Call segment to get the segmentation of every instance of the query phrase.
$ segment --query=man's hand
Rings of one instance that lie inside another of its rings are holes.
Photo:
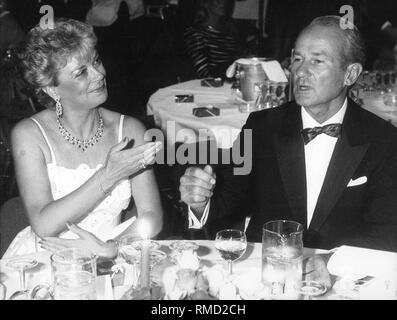
[[[216,177],[213,171],[211,166],[207,165],[204,170],[197,167],[191,167],[187,169],[183,175],[180,180],[180,186],[181,200],[191,207],[193,211],[194,210],[203,211],[208,201],[213,194],[213,190],[215,186],[216,181]]]

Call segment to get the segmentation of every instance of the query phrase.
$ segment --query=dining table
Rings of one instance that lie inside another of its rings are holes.
[[[177,142],[188,142],[192,143],[209,139],[205,135],[201,135],[200,131],[207,130],[208,135],[211,139],[215,140],[219,148],[226,148],[230,147],[248,118],[249,112],[240,112],[241,102],[237,100],[231,83],[225,81],[221,87],[207,87],[201,85],[201,79],[195,79],[159,89],[149,99],[147,105],[147,115],[153,115],[156,126],[160,128],[166,136],[167,143],[171,145]],[[219,115],[200,117],[193,114],[193,109],[201,107],[214,107],[219,109]],[[192,95],[193,102],[176,102],[176,95]]]
[[[147,105],[147,115],[153,115],[156,126],[159,127],[166,136],[167,141],[171,146],[177,142],[186,142],[193,143],[209,139],[215,140],[218,148],[227,148],[231,147],[246,121],[250,113],[255,111],[246,112],[245,104],[242,100],[238,90],[232,88],[232,83],[225,81],[222,86],[216,87],[207,87],[201,85],[201,79],[196,79],[175,84],[158,90],[149,98]],[[370,92],[360,91],[359,100],[361,107],[373,113],[391,123],[397,127],[397,108],[385,105],[384,100],[384,95],[376,91]],[[193,109],[200,107],[214,107],[219,109],[219,115],[200,117],[193,114]],[[176,95],[192,95],[193,102],[176,102]],[[200,134],[200,130],[205,130],[209,135]]]
[[[26,271],[27,287],[31,289],[38,285],[51,284],[51,273],[50,260],[51,252],[47,251],[39,251],[30,255],[20,256],[34,259],[38,262],[37,266]],[[262,243],[248,243],[245,251],[241,258],[234,262],[233,272],[236,274],[243,274],[258,275],[260,281],[262,258]],[[112,279],[110,274],[97,276],[96,284],[97,300],[119,300],[131,286],[125,276],[123,281],[117,283]],[[218,251],[215,247],[215,241],[209,240],[198,240],[194,241],[198,248],[196,252],[201,265],[212,266],[219,266],[226,271],[227,269],[227,262],[222,259]],[[9,299],[12,294],[19,289],[19,276],[17,271],[7,268],[7,263],[11,258],[0,260],[0,279],[6,288],[6,292],[5,299]],[[161,240],[156,242],[159,246],[159,250],[164,252],[169,259],[171,253],[172,244],[186,240]],[[329,255],[333,251],[309,248],[304,248],[303,255],[304,259],[315,255],[320,256]],[[332,288],[316,299],[328,300],[345,299],[347,298]],[[115,261],[120,262],[120,256]],[[397,299],[397,294],[392,297]]]

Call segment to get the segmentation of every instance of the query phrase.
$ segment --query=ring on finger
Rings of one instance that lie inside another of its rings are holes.
[[[146,167],[146,163],[144,158],[143,158],[139,160],[139,164],[140,168],[145,169]]]

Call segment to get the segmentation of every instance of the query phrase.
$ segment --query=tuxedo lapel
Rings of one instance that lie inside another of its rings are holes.
[[[341,137],[338,139],[328,167],[321,191],[318,198],[317,202],[309,228],[317,232],[321,226],[325,221],[352,177],[357,167],[360,163],[368,148],[369,144],[366,138],[366,130],[361,125],[360,116],[356,105],[349,101],[342,127]]]
[[[306,228],[307,220],[306,183],[304,144],[301,136],[302,124],[300,107],[293,103],[286,109],[286,113],[281,125],[279,132],[276,133],[275,141],[275,145],[282,182],[284,187],[291,211],[291,219],[301,223]]]

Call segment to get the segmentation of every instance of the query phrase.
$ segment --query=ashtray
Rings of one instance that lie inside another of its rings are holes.
[[[199,246],[198,247],[197,243],[190,241],[185,241],[181,240],[183,241],[176,241],[170,244],[169,247],[172,251],[181,251],[190,250],[194,251],[197,250]]]
[[[142,244],[143,241],[147,241],[145,240],[139,240],[135,241],[131,244],[133,248],[137,250],[141,250]],[[150,241],[150,249],[153,250],[158,250],[161,246],[157,241],[151,240]]]

